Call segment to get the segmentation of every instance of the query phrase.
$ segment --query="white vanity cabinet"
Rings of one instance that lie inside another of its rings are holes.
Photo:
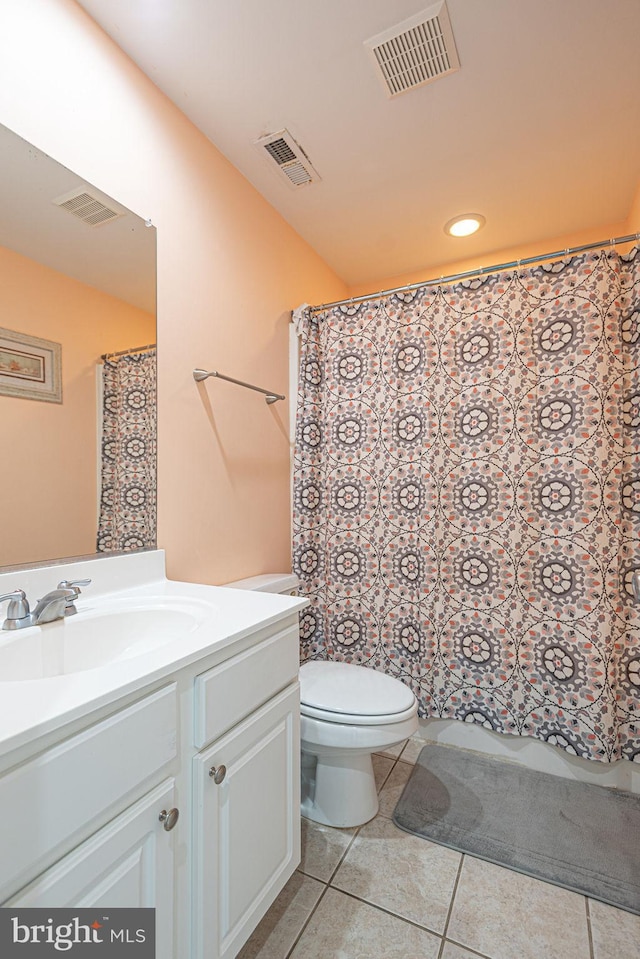
[[[194,852],[192,884],[193,928],[193,959],[233,959],[292,874],[300,860],[300,786],[298,644],[298,627],[293,625],[196,679],[196,745],[215,740],[195,757],[193,764],[194,820]]]
[[[177,684],[172,682],[12,768],[0,778],[0,808],[13,829],[3,830],[0,863],[0,890],[18,889],[2,904],[19,907],[96,907],[104,909],[128,906],[156,907],[157,959],[172,959],[174,902],[174,836],[165,828],[175,821],[174,803],[175,779],[170,774],[178,769],[177,730]]]
[[[19,907],[47,907],[68,906],[73,908],[96,907],[107,918],[110,909],[124,907],[154,907],[156,911],[156,959],[173,959],[174,909],[174,837],[165,832],[161,823],[167,821],[163,813],[167,814],[174,808],[175,784],[172,778],[154,789],[10,899],[5,905]]]
[[[0,905],[20,907],[97,907],[106,914],[114,907],[156,907],[157,959],[233,959],[296,868],[300,858],[299,771],[299,645],[297,611],[287,612],[216,650],[210,646],[201,655],[117,700],[51,734],[39,745],[36,739],[4,757],[0,783],[0,805],[5,826],[0,832]]]

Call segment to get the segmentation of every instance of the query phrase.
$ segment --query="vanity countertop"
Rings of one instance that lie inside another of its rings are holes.
[[[30,598],[43,595],[61,580],[92,578],[92,584],[85,589],[77,602],[77,615],[70,618],[76,631],[90,627],[102,613],[126,617],[129,611],[170,610],[175,622],[176,610],[188,610],[189,628],[177,638],[170,638],[160,645],[97,667],[34,679],[6,680],[0,671],[0,756],[149,685],[160,681],[178,670],[238,643],[250,634],[286,621],[308,604],[305,598],[166,580],[164,573],[164,555],[161,550],[147,553],[102,558],[0,574],[0,593],[22,587]],[[37,641],[44,648],[48,637],[59,624],[53,623],[21,630],[0,632],[0,653],[4,643]]]

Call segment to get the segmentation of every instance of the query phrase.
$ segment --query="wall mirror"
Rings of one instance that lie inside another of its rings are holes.
[[[136,215],[9,130],[0,125],[0,421],[2,444],[0,472],[0,568],[155,544],[155,487],[144,492],[142,480],[155,483],[155,433],[145,433],[142,409],[155,429],[156,231]],[[110,535],[108,509],[124,505],[130,534],[125,544]],[[146,359],[152,367],[153,386],[142,387],[142,368]],[[104,466],[124,466],[126,475],[115,484]],[[120,356],[129,367],[120,384]],[[126,436],[127,448],[119,446],[118,430]],[[144,496],[154,507],[144,512]],[[125,422],[115,422],[124,410]]]

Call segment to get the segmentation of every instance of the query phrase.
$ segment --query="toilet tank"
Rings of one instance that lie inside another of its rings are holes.
[[[225,586],[231,588],[244,589],[289,595],[297,595],[297,589],[299,585],[299,580],[297,576],[291,573],[269,573],[235,581],[225,584]]]

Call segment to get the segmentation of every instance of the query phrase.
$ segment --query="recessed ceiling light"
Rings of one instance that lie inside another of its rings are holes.
[[[452,219],[445,224],[444,231],[448,234],[455,237],[463,237],[468,236],[478,231],[486,222],[485,218],[479,214],[463,214]]]

